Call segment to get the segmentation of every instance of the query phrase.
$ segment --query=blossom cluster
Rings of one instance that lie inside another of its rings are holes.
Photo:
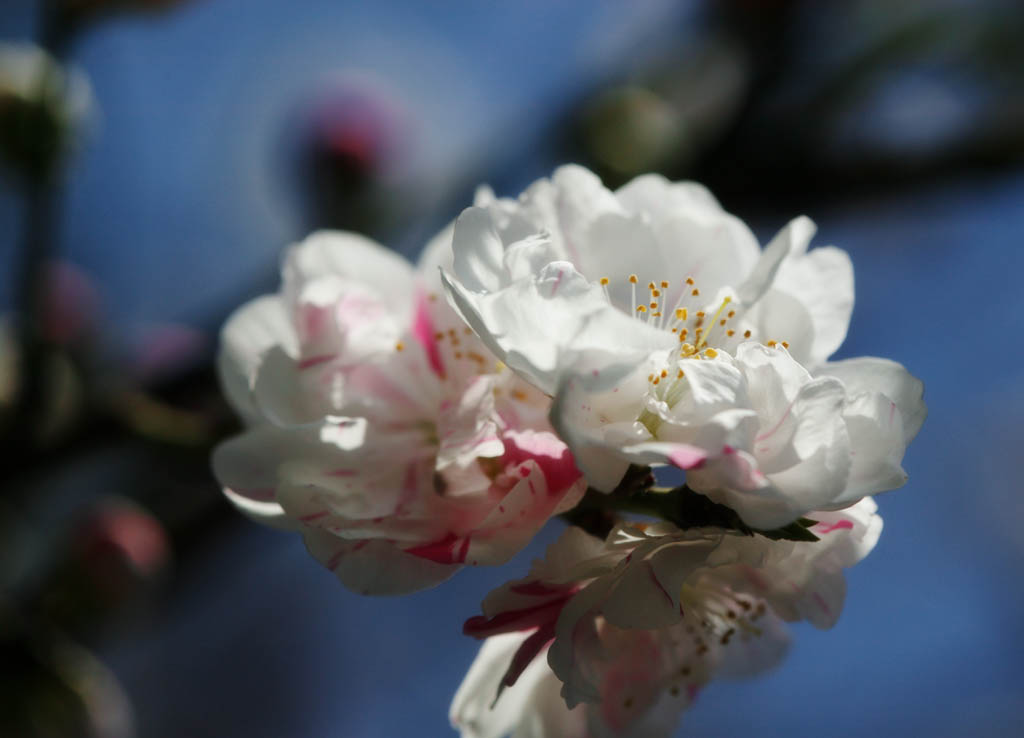
[[[713,678],[759,673],[780,661],[789,642],[783,621],[805,620],[823,629],[837,622],[845,594],[844,571],[872,551],[883,526],[871,495],[903,485],[902,456],[926,416],[922,384],[895,361],[869,357],[829,362],[845,337],[854,302],[852,266],[846,253],[834,247],[808,248],[815,229],[809,218],[795,218],[764,249],[743,222],[729,213],[700,185],[643,175],[613,193],[584,168],[566,165],[511,200],[480,189],[473,205],[425,248],[417,266],[355,233],[319,232],[286,251],[281,291],[243,306],[224,327],[219,367],[225,392],[248,428],[216,449],[212,463],[227,496],[240,510],[262,521],[301,532],[309,551],[350,588],[363,594],[400,594],[436,585],[464,565],[499,565],[523,548],[549,519],[559,515],[570,525],[526,575],[491,592],[463,632],[484,642],[451,706],[451,722],[467,738],[514,736],[668,736],[699,690]],[[657,487],[660,470],[675,468],[685,484]]]

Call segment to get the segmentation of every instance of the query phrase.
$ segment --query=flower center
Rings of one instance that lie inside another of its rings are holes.
[[[692,277],[688,277],[676,288],[668,280],[650,281],[646,287],[646,295],[636,274],[631,274],[625,279],[629,286],[630,297],[628,311],[636,319],[657,329],[670,331],[679,337],[680,349],[684,358],[698,357],[704,347],[721,343],[736,335],[736,330],[730,324],[738,320],[736,308],[730,306],[733,298],[727,295],[714,308],[705,308],[706,303],[701,299],[701,291]],[[610,304],[616,304],[609,289],[610,279],[602,276],[599,282]],[[750,338],[752,334],[750,330],[745,330],[743,337]]]
[[[716,587],[704,583],[684,584],[679,595],[684,618],[687,624],[686,632],[693,640],[698,656],[708,652],[708,640],[716,640],[724,647],[735,637],[745,640],[763,635],[762,629],[755,624],[767,611],[765,603],[759,599],[739,594],[726,587]]]

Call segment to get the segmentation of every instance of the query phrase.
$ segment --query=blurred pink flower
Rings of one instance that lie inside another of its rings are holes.
[[[452,232],[448,230],[427,247],[417,270],[380,245],[351,233],[319,232],[289,250],[284,260],[282,293],[254,300],[230,318],[223,331],[220,365],[225,393],[251,428],[214,452],[214,469],[229,499],[256,519],[300,530],[311,553],[356,592],[379,594],[404,593],[436,584],[463,565],[499,565],[523,547],[549,518],[575,505],[585,488],[569,452],[547,426],[548,399],[497,363],[440,296],[438,270]]]

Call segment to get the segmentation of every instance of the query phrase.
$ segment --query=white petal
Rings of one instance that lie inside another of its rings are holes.
[[[260,426],[228,440],[215,447],[212,457],[213,472],[229,500],[244,513],[261,522],[285,528],[294,527],[277,501],[278,466],[292,454],[305,449],[309,439],[267,426]]]
[[[753,270],[760,254],[757,240],[746,225],[736,217],[723,213],[712,216],[690,213],[682,213],[654,224],[654,231],[665,258],[671,266],[669,279],[682,281],[688,276],[693,277],[703,294],[716,295],[723,287],[734,287]],[[669,302],[674,304],[675,294]]]
[[[381,297],[387,297],[396,315],[405,316],[410,312],[413,293],[413,271],[411,265],[401,256],[381,245],[359,234],[341,231],[318,231],[310,235],[303,241],[294,245],[286,252],[283,267],[283,293],[290,302],[294,302],[306,283],[330,275],[347,281],[361,283]]]
[[[284,427],[315,423],[328,415],[338,413],[327,392],[318,392],[315,374],[316,366],[303,371],[295,360],[277,346],[267,352],[256,373],[252,394],[254,403],[264,417],[274,424]]]
[[[715,676],[727,679],[742,679],[759,675],[778,666],[788,653],[791,642],[789,634],[782,621],[769,611],[764,617],[758,619],[756,626],[761,633],[748,638],[738,637],[731,640],[728,645],[719,649],[718,660],[715,669]]]
[[[432,238],[423,249],[417,261],[416,272],[428,291],[437,293],[441,291],[440,270],[452,272],[454,259],[452,250],[455,222],[453,221],[446,226],[442,231]]]
[[[457,571],[460,566],[441,564],[403,552],[389,541],[365,539],[357,541],[345,540],[317,529],[304,529],[303,535],[307,548],[312,555],[336,575],[345,586],[354,592],[366,595],[397,595],[410,593],[432,587],[447,579]]]
[[[897,411],[895,403],[884,395],[861,393],[848,403],[844,414],[854,453],[847,487],[842,496],[834,501],[836,505],[853,502],[863,496],[898,488],[906,482],[907,476],[901,465],[906,445],[901,413]]]
[[[814,316],[810,313],[808,306],[792,295],[772,287],[767,290],[753,307],[744,315],[744,319],[756,333],[756,339],[763,343],[768,341],[785,342],[789,344],[789,352],[793,359],[804,366],[811,366],[818,362],[813,359],[816,337]]]
[[[566,377],[558,389],[551,407],[551,422],[556,431],[572,450],[578,466],[591,486],[602,491],[610,491],[616,487],[630,464],[628,456],[622,452],[623,447],[651,439],[650,433],[642,425],[633,422],[646,388],[646,381],[641,370],[630,373],[617,384],[604,391],[592,390],[587,375],[574,374]]]
[[[902,419],[904,440],[908,443],[915,437],[927,415],[927,408],[923,400],[924,386],[921,380],[910,374],[901,364],[887,359],[872,357],[860,357],[826,364],[817,370],[818,374],[837,377],[842,381],[851,396],[864,392],[882,393],[896,404]]]
[[[622,205],[631,213],[648,213],[653,220],[661,220],[683,213],[698,213],[711,216],[725,213],[712,193],[702,185],[693,181],[671,182],[660,174],[645,174],[637,177],[616,190],[615,195]]]
[[[772,283],[784,259],[791,255],[801,254],[805,251],[816,230],[815,223],[805,216],[800,216],[786,225],[765,248],[758,262],[747,279],[737,290],[740,301],[746,305],[752,305],[762,296]]]
[[[825,361],[842,343],[846,336],[854,303],[854,281],[852,264],[846,251],[833,247],[818,247],[801,256],[786,260],[780,265],[773,288],[796,298],[806,309],[813,324],[813,344],[807,348],[809,365],[817,365]],[[784,340],[775,336],[773,332],[786,330],[783,325],[767,323],[771,335],[765,334],[768,339]],[[794,339],[784,338],[793,345],[797,345]]]
[[[504,246],[488,211],[480,207],[470,207],[462,212],[455,224],[452,247],[453,251],[453,272],[465,287],[474,292],[493,291],[498,289],[505,283],[503,262]]]
[[[454,464],[464,468],[480,458],[500,457],[504,452],[504,445],[498,436],[498,430],[495,423],[494,388],[495,381],[493,377],[485,376],[473,380],[460,396],[446,399],[441,405],[437,422],[440,439],[440,447],[437,454],[437,470],[441,471]]]
[[[228,400],[239,414],[247,421],[254,422],[260,417],[250,398],[251,379],[265,352],[276,345],[291,356],[298,353],[297,337],[281,299],[276,295],[262,297],[245,304],[229,317],[221,332],[221,346],[217,362],[218,374]]]
[[[452,726],[459,731],[461,738],[501,738],[510,734],[515,738],[585,738],[582,707],[571,712],[558,694],[559,684],[542,655],[536,658],[519,677],[516,684],[503,690],[500,699],[494,702],[500,682],[514,654],[529,634],[511,633],[491,637],[485,641],[454,697],[449,713]]]
[[[545,266],[534,280],[522,279],[497,292],[480,294],[470,292],[444,274],[442,278],[453,304],[493,354],[544,392],[554,394],[562,373],[589,356],[594,365],[618,364],[638,358],[661,345],[672,342],[671,334],[645,327],[608,304],[601,289],[588,281],[567,262],[554,262]]]
[[[850,443],[847,429],[841,413],[845,397],[841,383],[816,380],[803,387],[793,405],[792,414],[795,424],[788,446],[771,460],[777,471],[770,471],[761,464],[763,470],[773,485],[786,500],[793,512],[787,518],[780,516],[763,516],[752,511],[746,516],[743,511],[737,510],[748,524],[761,528],[770,528],[785,524],[807,511],[826,507],[838,498],[846,486],[851,466]],[[784,459],[794,463],[778,470],[778,465]]]

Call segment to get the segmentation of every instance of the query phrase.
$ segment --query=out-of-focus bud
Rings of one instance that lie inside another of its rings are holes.
[[[132,597],[141,589],[149,588],[161,578],[170,562],[170,543],[162,524],[146,510],[127,500],[113,499],[102,503],[89,513],[74,530],[71,545],[72,558],[98,591],[109,596],[118,602]]]
[[[61,160],[73,149],[79,133],[93,108],[91,88],[83,73],[63,67],[42,49],[30,44],[2,43],[0,47],[0,163],[25,177],[35,180],[50,176],[56,171]]]
[[[42,307],[42,330],[45,338],[53,344],[67,346],[78,343],[88,338],[96,328],[100,310],[100,294],[94,282],[84,271],[68,261],[54,261],[46,268],[45,295]]]
[[[102,624],[145,605],[163,581],[171,560],[170,542],[163,525],[148,512],[129,500],[114,498],[99,503],[72,525],[59,558],[41,593],[41,610],[53,621],[72,632]]]
[[[308,109],[300,112],[303,135],[301,158],[312,227],[331,227],[361,230],[372,229],[385,214],[387,200],[393,199],[393,187],[400,180],[409,137],[401,104],[392,98],[381,85],[369,79],[345,77],[318,94]]]

